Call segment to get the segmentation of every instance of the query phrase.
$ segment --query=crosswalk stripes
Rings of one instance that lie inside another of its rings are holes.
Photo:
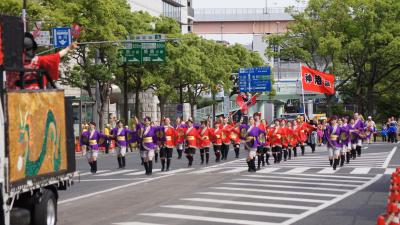
[[[302,173],[292,174],[248,174],[239,176],[231,180],[218,184],[210,186],[203,190],[192,193],[166,205],[162,205],[153,211],[142,213],[135,217],[135,220],[145,223],[157,223],[161,218],[164,224],[176,224],[186,221],[191,224],[202,224],[206,225],[217,224],[241,224],[246,225],[250,224],[263,225],[293,224],[300,219],[315,212],[331,205],[349,195],[366,187],[381,177],[383,175],[370,176],[356,175],[306,174]]]
[[[351,172],[349,173],[352,174],[368,174],[368,172],[372,169],[370,168],[356,168]]]
[[[120,170],[118,171],[114,171],[112,172],[97,174],[93,176],[99,177],[110,176],[120,174],[131,172],[138,171],[136,170]]]
[[[223,173],[238,173],[243,172],[248,170],[249,169],[242,167],[238,167],[240,168],[234,168],[224,171],[220,172]]]

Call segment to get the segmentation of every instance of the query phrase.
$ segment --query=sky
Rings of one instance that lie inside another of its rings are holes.
[[[307,0],[303,0],[299,3],[295,0],[193,0],[193,6],[196,10],[196,8],[265,8],[267,4],[267,6],[272,8],[279,7],[286,7],[290,6],[303,7],[306,5]],[[225,34],[222,38],[232,44],[239,43],[244,45],[248,45],[252,43],[252,35],[241,35]],[[210,39],[217,40],[221,40],[221,35],[206,35],[205,38]]]

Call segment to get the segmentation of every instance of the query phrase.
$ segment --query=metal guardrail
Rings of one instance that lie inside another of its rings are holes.
[[[281,14],[288,13],[287,10],[289,8],[281,7],[277,7],[275,8],[201,8],[195,9],[195,15],[245,15],[266,14]],[[303,12],[305,9],[305,7],[295,7],[292,9],[296,12]]]
[[[205,119],[210,115],[212,115],[212,106],[209,106],[196,110],[195,115],[196,120]],[[216,109],[216,115],[219,115],[224,114],[224,106],[223,102],[221,102],[217,104]],[[230,101],[230,107],[228,110],[229,112],[233,112],[239,110],[240,107],[237,105],[235,101]]]

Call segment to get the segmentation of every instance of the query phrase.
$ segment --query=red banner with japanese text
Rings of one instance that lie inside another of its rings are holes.
[[[335,93],[334,82],[336,77],[332,74],[323,73],[323,72],[316,70],[310,68],[302,65],[301,69],[302,81],[303,89],[309,91],[327,94],[332,95]]]

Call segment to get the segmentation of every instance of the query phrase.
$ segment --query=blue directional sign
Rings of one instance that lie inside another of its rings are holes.
[[[253,68],[240,68],[239,71],[239,82],[240,92],[270,92],[271,90],[271,67],[257,67]]]
[[[71,44],[72,40],[71,33],[71,29],[69,28],[53,28],[53,39],[54,43],[53,43],[55,48],[63,48],[67,47]]]

